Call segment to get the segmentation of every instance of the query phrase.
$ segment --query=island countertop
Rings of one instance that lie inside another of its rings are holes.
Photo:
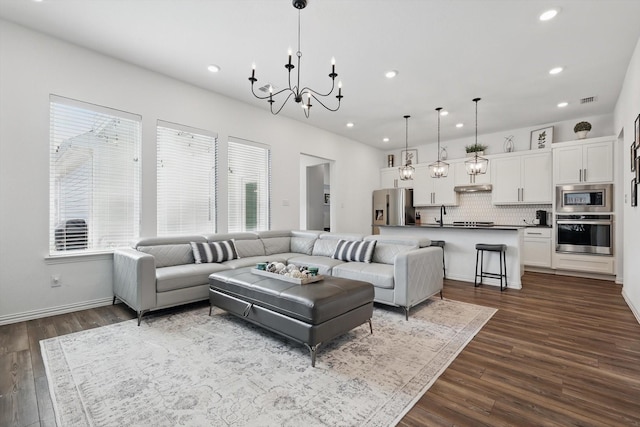
[[[384,228],[382,227],[389,228],[436,228],[459,229],[470,229],[493,230],[517,230],[527,228],[526,224],[521,226],[515,225],[493,225],[489,226],[473,225],[459,225],[447,224],[445,223],[442,227],[438,224],[430,223],[422,223],[420,224],[396,225],[377,225],[377,227]]]

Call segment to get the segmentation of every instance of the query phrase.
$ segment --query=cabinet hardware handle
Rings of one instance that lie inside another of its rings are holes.
[[[587,169],[585,168],[583,173],[583,177],[585,182],[587,181]]]
[[[542,233],[538,232],[529,232],[526,234],[531,235],[542,235]]]
[[[579,172],[579,182],[582,182],[582,171],[584,170],[580,169]]]

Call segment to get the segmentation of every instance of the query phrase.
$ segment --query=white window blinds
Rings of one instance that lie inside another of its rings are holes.
[[[50,99],[50,254],[100,251],[126,245],[133,239],[139,236],[140,208],[140,172],[141,116],[52,95]]]
[[[270,226],[270,182],[271,178],[270,161],[270,148],[265,145],[231,138],[228,149],[228,228],[229,232],[268,230]]]
[[[216,163],[216,133],[165,122],[158,121],[157,132],[157,229],[158,235],[196,234],[216,231],[215,205]]]

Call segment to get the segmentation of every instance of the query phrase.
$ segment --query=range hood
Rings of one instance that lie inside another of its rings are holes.
[[[454,191],[458,193],[484,192],[488,192],[492,191],[492,185],[490,184],[471,184],[469,185],[455,186]]]

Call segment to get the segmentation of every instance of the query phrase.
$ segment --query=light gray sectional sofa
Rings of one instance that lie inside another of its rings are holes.
[[[114,301],[118,298],[137,312],[139,325],[143,315],[149,311],[207,299],[209,295],[209,274],[225,270],[254,266],[257,262],[273,261],[319,268],[319,274],[371,282],[375,288],[375,302],[403,308],[407,319],[410,308],[438,293],[442,296],[443,278],[441,247],[431,247],[428,239],[414,239],[401,237],[336,233],[316,231],[263,231],[258,232],[143,238],[137,241],[129,248],[121,248],[114,251]],[[195,263],[191,242],[219,242],[233,239],[238,258],[216,263]],[[371,262],[353,262],[332,258],[340,240],[357,241],[376,240]]]

